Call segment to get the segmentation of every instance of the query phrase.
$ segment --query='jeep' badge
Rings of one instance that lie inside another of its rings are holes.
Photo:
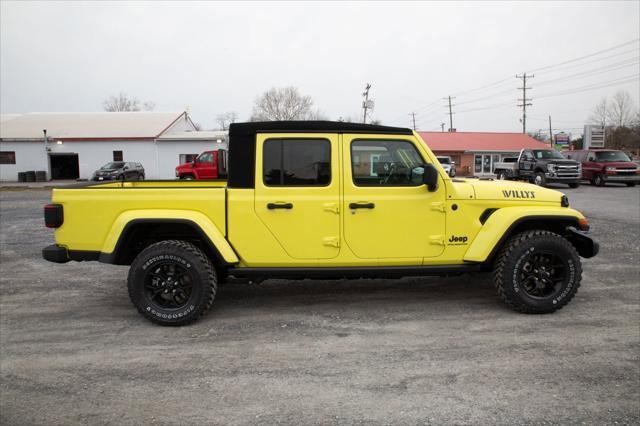
[[[450,246],[451,245],[466,245],[468,240],[468,236],[458,236],[452,235],[448,241]]]

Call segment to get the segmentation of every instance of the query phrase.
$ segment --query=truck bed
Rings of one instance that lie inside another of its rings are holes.
[[[161,218],[174,217],[178,220],[190,217],[205,217],[219,230],[222,235],[226,235],[226,181],[172,181],[89,182],[52,189],[52,202],[63,206],[64,224],[55,231],[58,244],[82,251],[112,253],[116,243],[113,237],[121,234],[125,225],[132,219],[140,220],[153,219],[156,214]]]

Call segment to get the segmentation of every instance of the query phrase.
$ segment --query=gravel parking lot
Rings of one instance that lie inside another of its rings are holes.
[[[41,259],[40,248],[52,243],[52,233],[43,226],[41,207],[50,198],[48,190],[4,191],[0,194],[0,369],[0,418],[2,424],[71,424],[75,423],[270,424],[542,424],[636,424],[640,423],[640,192],[639,188],[583,186],[575,190],[559,187],[589,219],[602,250],[598,257],[584,261],[583,285],[570,305],[553,315],[529,316],[515,313],[500,305],[488,276],[344,281],[268,281],[258,286],[239,283],[223,285],[211,312],[191,327],[163,328],[143,320],[129,302],[125,283],[127,268],[93,263],[50,264]]]

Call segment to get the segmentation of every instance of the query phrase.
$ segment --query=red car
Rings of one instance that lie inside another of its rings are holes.
[[[569,158],[577,161],[582,164],[582,179],[589,180],[594,186],[604,186],[607,182],[618,183],[623,183],[631,187],[640,182],[640,169],[623,151],[607,149],[590,149],[588,150],[582,150],[568,151],[563,154]]]
[[[196,179],[200,180],[205,179],[225,179],[227,176],[227,150],[206,151],[200,154],[194,161],[177,166],[175,170],[175,174],[179,179],[190,180]]]

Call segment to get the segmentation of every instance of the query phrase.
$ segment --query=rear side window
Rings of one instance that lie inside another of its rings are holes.
[[[263,183],[268,186],[325,186],[331,183],[331,166],[330,162],[331,150],[330,141],[323,139],[268,139],[263,146]]]

